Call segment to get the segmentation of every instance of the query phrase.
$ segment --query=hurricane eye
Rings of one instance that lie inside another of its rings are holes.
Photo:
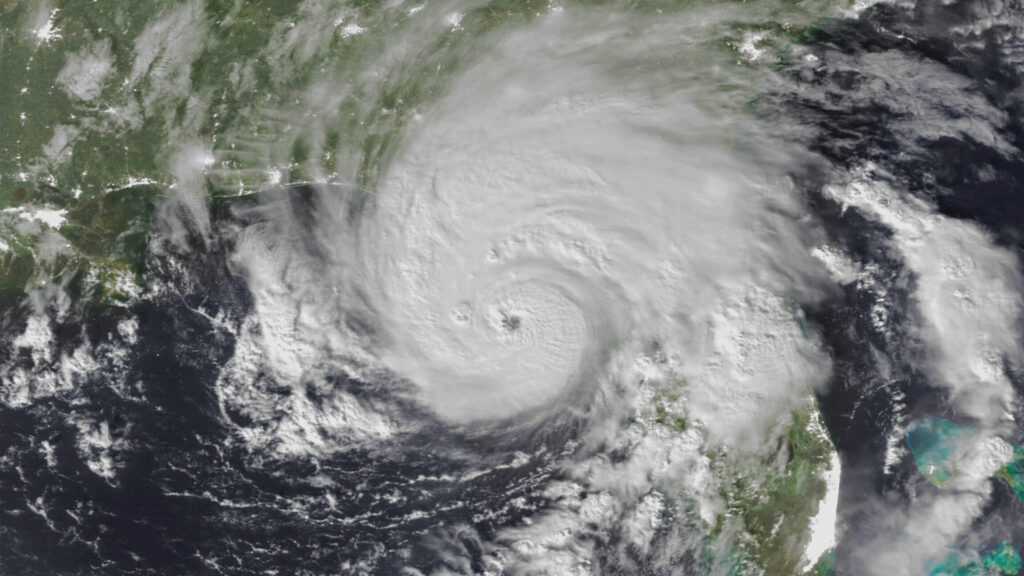
[[[519,329],[521,322],[520,317],[504,310],[501,314],[501,328],[507,332],[513,332]]]

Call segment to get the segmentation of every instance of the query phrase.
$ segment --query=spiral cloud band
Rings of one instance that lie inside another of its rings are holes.
[[[652,51],[693,51],[685,25],[648,22],[649,45],[633,42],[636,23],[605,14],[551,14],[532,27],[506,36],[457,78],[437,105],[421,111],[390,158],[377,190],[362,199],[327,195],[309,222],[269,204],[267,224],[245,228],[232,259],[248,279],[257,313],[243,332],[234,364],[221,379],[222,401],[255,421],[241,433],[254,446],[271,446],[284,455],[322,455],[399,438],[424,426],[389,405],[365,400],[342,388],[330,389],[327,402],[308,399],[339,364],[354,379],[390,380],[396,391],[458,429],[498,439],[494,457],[519,448],[551,459],[572,481],[543,494],[577,494],[524,527],[503,531],[488,550],[489,563],[527,572],[568,573],[592,562],[596,534],[631,526],[625,545],[651,548],[658,532],[642,528],[663,504],[659,490],[682,484],[704,522],[713,523],[722,510],[705,451],[721,445],[727,452],[761,453],[764,441],[829,375],[827,356],[799,318],[799,304],[814,302],[828,290],[827,271],[809,250],[819,232],[803,215],[802,201],[780,167],[797,159],[753,121],[729,110],[738,104],[708,88],[702,77],[706,64],[675,67],[671,78],[627,72]],[[675,399],[671,408],[698,426],[685,434],[623,435],[619,423],[637,413],[651,413],[666,393]],[[697,553],[701,540],[687,536],[670,547]],[[610,447],[629,456],[612,467],[603,453]],[[461,459],[459,445],[431,449]],[[296,389],[290,396],[274,392],[283,383]],[[570,538],[558,545],[547,541],[557,532]],[[461,543],[436,544],[438,551]]]
[[[810,352],[804,368],[783,367],[808,343],[774,342],[745,324],[789,322],[785,299],[812,295],[818,267],[803,245],[804,228],[792,217],[798,201],[773,171],[767,141],[756,129],[717,117],[697,77],[663,87],[638,77],[633,85],[611,83],[609,68],[627,65],[632,54],[626,50],[615,60],[597,59],[586,46],[623,40],[612,22],[604,22],[603,31],[579,43],[583,22],[554,15],[538,30],[513,36],[464,74],[437,108],[423,113],[398,149],[369,207],[360,215],[356,243],[347,238],[349,224],[340,221],[324,243],[348,262],[339,281],[359,286],[368,296],[387,341],[380,361],[420,389],[420,397],[441,416],[459,423],[515,416],[529,410],[540,411],[584,388],[593,391],[621,376],[608,371],[609,364],[630,362],[651,344],[698,362],[681,365],[694,383],[697,403],[706,385],[706,410],[752,417],[734,408],[760,406],[760,399],[782,402],[817,379],[809,375],[817,361]],[[572,45],[557,42],[565,33],[577,37]]]

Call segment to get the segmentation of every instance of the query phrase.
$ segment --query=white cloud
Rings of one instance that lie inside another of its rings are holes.
[[[652,29],[641,47],[614,35],[615,21],[590,22],[553,16],[530,31],[511,36],[458,79],[441,102],[405,134],[375,193],[358,212],[345,194],[326,190],[306,215],[282,203],[258,208],[265,220],[242,231],[234,261],[254,294],[254,325],[237,350],[237,367],[253,366],[299,394],[329,365],[344,372],[366,365],[411,386],[416,398],[445,420],[472,429],[500,423],[502,428],[578,418],[591,422],[579,457],[563,464],[584,492],[502,533],[489,559],[512,570],[542,568],[558,574],[584,573],[594,567],[595,538],[610,535],[625,518],[632,542],[654,547],[661,487],[694,499],[702,520],[712,522],[720,506],[702,447],[723,442],[738,453],[761,448],[767,433],[828,377],[829,363],[794,302],[812,300],[831,283],[826,268],[810,254],[800,200],[774,166],[786,153],[746,119],[742,127],[708,111],[700,70],[674,87],[620,84],[604,73],[655,50],[678,51],[689,38],[680,29]],[[290,445],[316,454],[321,440],[295,417],[300,401],[275,402],[259,381],[241,375],[221,379],[221,398],[272,425],[248,439]],[[618,426],[629,410],[651,411],[655,383],[680,387],[685,379],[685,409],[695,426],[685,433],[653,425]],[[395,429],[377,406],[358,406],[367,431]],[[756,156],[738,151],[726,135],[740,129]],[[663,545],[697,552],[703,544],[694,536]],[[600,446],[614,446],[621,459],[611,463]],[[335,392],[338,403],[351,406],[342,389]],[[306,412],[318,424],[324,414]]]
[[[113,56],[111,52],[111,42],[108,38],[89,44],[77,52],[68,54],[65,64],[57,76],[56,81],[70,95],[86,101],[94,100],[101,94],[103,85],[113,68]]]
[[[916,278],[915,303],[921,319],[920,330],[933,355],[930,368],[936,382],[949,390],[954,400],[966,414],[994,427],[1006,422],[1016,397],[1003,363],[1019,366],[1021,343],[1017,328],[1021,312],[1021,280],[1019,262],[1011,252],[995,245],[991,237],[975,224],[942,216],[924,202],[902,194],[890,187],[884,173],[875,173],[871,166],[854,175],[849,183],[828,188],[826,192],[847,208],[854,208],[885,225],[894,232],[893,243]]]
[[[134,47],[135,55],[131,70],[126,80],[127,88],[139,86],[144,77],[149,81],[144,91],[144,109],[150,114],[160,102],[174,102],[189,95],[191,67],[205,45],[208,29],[202,1],[194,0],[180,4],[150,21],[136,38]]]

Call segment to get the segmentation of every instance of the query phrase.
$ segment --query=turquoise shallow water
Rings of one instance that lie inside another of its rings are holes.
[[[996,574],[1016,575],[1020,573],[1021,567],[1021,557],[1010,542],[1002,542],[995,548],[987,551],[980,557],[971,557],[956,553],[951,554],[929,572],[929,576],[982,576]]]
[[[963,442],[976,433],[972,428],[955,424],[950,421],[938,418],[922,418],[914,421],[907,429],[906,440],[918,470],[931,482],[941,487],[956,475],[955,460]]]

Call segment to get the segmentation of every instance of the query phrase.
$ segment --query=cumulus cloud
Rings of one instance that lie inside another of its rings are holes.
[[[858,503],[859,513],[872,528],[844,543],[848,561],[864,574],[913,575],[964,544],[979,547],[991,544],[980,539],[963,540],[989,505],[993,489],[991,475],[1010,459],[1011,447],[998,436],[1012,433],[1015,425],[1013,413],[1018,402],[1010,372],[1020,365],[1020,264],[1015,253],[1001,246],[978,224],[944,216],[930,203],[899,190],[899,179],[879,165],[868,163],[849,172],[836,171],[837,182],[824,188],[825,195],[837,202],[843,211],[854,211],[891,233],[887,243],[911,275],[910,307],[902,330],[914,339],[897,345],[918,346],[925,352],[913,368],[928,376],[929,384],[945,392],[952,412],[979,427],[978,433],[965,436],[951,457],[957,477],[938,491],[929,486],[907,490],[908,501],[894,500],[893,494],[874,494]],[[907,429],[895,422],[884,460],[887,475],[899,459],[911,457],[901,447]],[[897,393],[891,401],[900,406],[907,398]],[[912,482],[923,483],[923,479],[914,475]]]
[[[827,188],[827,193],[847,208],[854,208],[886,225],[894,234],[893,241],[916,280],[915,300],[921,321],[919,328],[934,357],[929,367],[937,383],[949,390],[955,402],[966,415],[994,428],[1009,421],[1016,396],[1007,371],[1008,367],[1020,365],[1020,297],[1021,279],[1018,259],[1011,251],[995,245],[992,238],[977,225],[941,216],[924,201],[902,195],[891,187],[889,177],[869,166],[854,174],[848,183]]]
[[[63,87],[68,94],[86,101],[91,101],[99,96],[103,88],[103,84],[113,68],[113,57],[111,53],[111,39],[102,39],[88,45],[77,52],[68,55],[64,66],[58,74],[56,79],[57,83]]]

